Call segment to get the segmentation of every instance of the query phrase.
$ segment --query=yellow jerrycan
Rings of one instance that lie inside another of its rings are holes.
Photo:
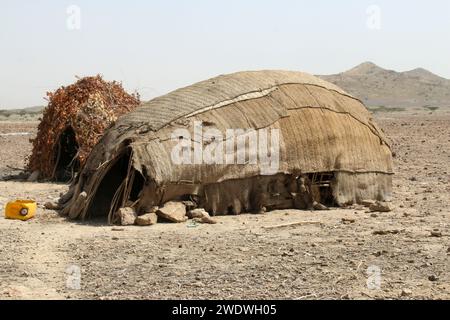
[[[10,219],[16,219],[25,221],[34,217],[36,212],[37,206],[36,202],[32,200],[16,200],[6,204],[5,213],[5,218]]]

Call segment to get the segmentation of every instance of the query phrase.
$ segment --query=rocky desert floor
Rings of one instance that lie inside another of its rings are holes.
[[[5,219],[0,216],[0,299],[278,299],[450,299],[450,109],[442,109],[432,113],[423,110],[377,113],[374,117],[392,141],[395,154],[394,211],[387,213],[369,213],[365,208],[338,209],[322,212],[287,210],[272,212],[262,215],[219,216],[217,225],[197,225],[190,222],[179,224],[159,224],[148,227],[113,227],[101,222],[80,223],[66,220],[53,211],[43,209],[42,204],[56,198],[67,189],[67,185],[50,183],[30,183],[8,177],[19,173],[32,147],[28,140],[36,134],[37,122],[0,122],[0,204],[2,208],[10,200],[17,198],[33,198],[40,204],[36,217],[26,222]],[[269,227],[296,222],[312,222],[284,227]]]

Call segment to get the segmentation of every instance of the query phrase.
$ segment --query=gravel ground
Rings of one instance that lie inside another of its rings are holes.
[[[36,218],[26,222],[0,219],[1,244],[0,249],[0,298],[9,299],[51,298],[74,299],[242,299],[450,299],[450,110],[441,110],[435,113],[416,111],[376,114],[376,120],[392,140],[395,153],[394,211],[389,213],[371,213],[360,207],[319,212],[284,210],[264,214],[217,217],[217,225],[161,224],[149,227],[110,227],[101,222],[79,223],[68,221],[55,213],[40,207]],[[68,188],[64,184],[30,183],[15,181],[0,181],[0,203],[2,207],[10,199],[28,197],[36,199],[40,204],[56,198]],[[19,173],[14,168],[24,167],[24,158],[31,150],[28,140],[31,136],[0,136],[0,177]],[[0,133],[21,132],[36,133],[37,122],[0,122]],[[270,229],[266,227],[300,221],[312,223]]]

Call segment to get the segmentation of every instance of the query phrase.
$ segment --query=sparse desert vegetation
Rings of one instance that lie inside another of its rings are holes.
[[[0,110],[0,121],[37,121],[42,114],[43,107],[30,107],[32,108],[16,109],[6,109]]]

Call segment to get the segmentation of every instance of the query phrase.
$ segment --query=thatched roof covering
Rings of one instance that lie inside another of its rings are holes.
[[[47,93],[49,102],[43,113],[43,117],[38,127],[38,132],[36,138],[32,140],[33,150],[28,163],[28,171],[40,171],[40,178],[55,178],[56,163],[58,159],[58,144],[62,136],[69,129],[74,135],[77,146],[77,160],[82,167],[91,150],[103,134],[105,129],[113,123],[122,115],[134,109],[139,103],[139,97],[125,92],[120,83],[104,81],[100,75],[92,77],[87,77],[80,79],[75,83],[66,87],[62,87],[51,93]]]
[[[100,182],[113,161],[128,145],[132,150],[132,167],[143,175],[147,181],[154,181],[159,186],[185,185],[200,186],[215,184],[225,181],[255,177],[262,174],[258,165],[210,164],[176,165],[171,160],[171,151],[175,145],[170,136],[176,128],[185,128],[192,131],[195,121],[199,121],[222,132],[231,128],[277,128],[281,131],[280,162],[279,173],[308,172],[340,172],[344,174],[368,174],[366,181],[377,182],[376,176],[392,175],[392,159],[388,140],[373,121],[371,115],[361,102],[334,85],[305,73],[284,71],[255,71],[224,75],[183,88],[148,102],[120,119],[108,131],[93,151],[77,184],[78,192],[86,191],[89,197],[71,213],[72,217],[84,216]],[[370,189],[375,193],[381,193],[381,197],[388,196],[390,179],[381,181],[382,186]],[[354,191],[345,191],[339,190],[345,193],[342,199],[355,198]]]

